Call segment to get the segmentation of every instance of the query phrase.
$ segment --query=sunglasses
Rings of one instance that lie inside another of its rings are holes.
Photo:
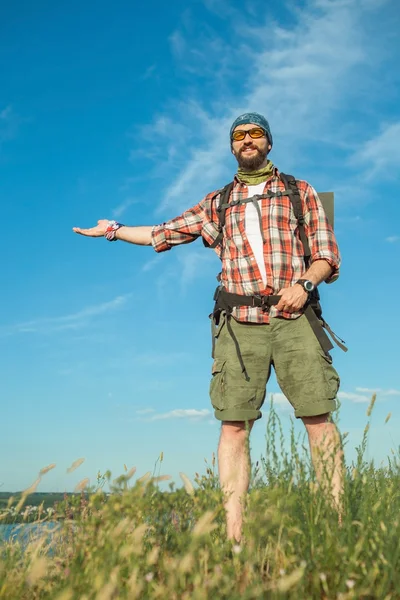
[[[244,140],[247,134],[253,139],[257,139],[265,136],[266,134],[265,130],[259,127],[258,127],[247,130],[237,130],[232,133],[232,140],[236,141],[240,141]]]

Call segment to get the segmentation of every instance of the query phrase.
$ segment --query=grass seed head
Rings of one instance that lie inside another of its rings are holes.
[[[375,392],[372,396],[371,400],[366,413],[369,418],[371,414],[377,397],[376,393]]]
[[[195,492],[194,486],[193,485],[189,478],[182,472],[179,473],[179,474],[183,482],[184,486],[185,489],[188,494],[192,496]]]
[[[282,593],[288,592],[292,588],[298,584],[304,575],[305,567],[302,565],[293,571],[288,575],[283,577],[277,582],[275,586],[276,590]]]
[[[53,463],[47,466],[42,468],[39,472],[39,477],[44,475],[57,466],[55,465],[57,464]]]
[[[143,484],[147,482],[151,477],[152,473],[149,471],[146,473],[141,477],[137,479],[137,483]]]
[[[33,586],[47,573],[48,567],[48,560],[44,557],[37,557],[32,563],[27,575],[27,582],[29,586]]]
[[[193,529],[193,536],[196,537],[202,536],[207,534],[214,530],[218,526],[213,522],[216,514],[212,511],[206,511],[200,518],[196,524]]]
[[[89,478],[85,478],[79,482],[75,487],[74,490],[75,492],[82,491],[86,489],[90,482]]]
[[[76,460],[75,460],[67,470],[67,473],[71,473],[77,469],[85,460],[85,458],[80,458]]]

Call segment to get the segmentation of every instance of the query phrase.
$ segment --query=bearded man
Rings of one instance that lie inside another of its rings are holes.
[[[211,192],[197,204],[172,220],[156,226],[133,227],[102,219],[91,229],[73,228],[76,233],[91,237],[106,237],[109,241],[122,240],[133,244],[153,246],[156,252],[166,251],[177,245],[192,242],[201,236],[206,246],[213,248],[223,263],[214,311],[213,362],[210,395],[216,418],[221,422],[218,458],[220,483],[225,495],[228,539],[241,542],[243,521],[243,499],[249,487],[250,473],[247,438],[256,420],[262,417],[261,409],[266,395],[266,387],[273,365],[280,388],[293,407],[295,416],[303,421],[307,432],[316,476],[340,513],[343,474],[339,432],[329,416],[335,410],[339,379],[329,353],[315,334],[316,327],[307,308],[318,285],[324,282],[331,283],[338,278],[340,257],[336,240],[318,195],[308,182],[300,180],[295,182],[301,202],[302,224],[310,249],[310,259],[305,261],[303,240],[291,198],[280,172],[268,158],[274,142],[267,119],[258,113],[245,113],[236,119],[230,128],[230,148],[238,163],[238,169],[227,197],[221,207],[222,190]]]

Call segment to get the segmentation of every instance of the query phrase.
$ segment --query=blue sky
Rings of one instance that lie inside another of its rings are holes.
[[[0,198],[2,213],[2,293],[0,323],[0,353],[2,380],[1,490],[26,488],[47,463],[58,465],[41,481],[41,491],[68,491],[86,476],[94,483],[98,469],[120,475],[124,464],[137,467],[139,475],[151,470],[161,451],[165,454],[161,472],[170,474],[204,472],[204,458],[211,459],[220,431],[210,409],[208,390],[211,364],[209,320],[219,260],[199,242],[157,256],[153,250],[75,236],[72,226],[90,227],[100,218],[114,218],[131,225],[153,225],[173,217],[231,179],[236,165],[229,151],[228,132],[232,119],[245,110],[256,110],[268,116],[274,138],[272,159],[279,168],[309,181],[318,191],[335,190],[336,231],[343,258],[341,277],[335,285],[322,287],[324,314],[334,330],[348,342],[349,353],[334,350],[334,361],[342,379],[340,429],[349,433],[347,460],[351,462],[365,426],[367,405],[374,390],[378,392],[367,456],[381,462],[400,443],[399,298],[400,216],[398,197],[400,150],[400,40],[400,10],[395,0],[312,0],[294,3],[216,0],[133,3],[121,1],[52,3],[39,0],[35,5],[17,1],[0,8]],[[259,458],[265,447],[266,412],[252,434],[253,459]],[[286,431],[293,413],[272,378],[269,389],[274,395]],[[86,460],[72,475],[65,471],[79,456]]]

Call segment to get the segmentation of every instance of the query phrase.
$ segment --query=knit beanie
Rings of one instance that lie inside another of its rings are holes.
[[[273,142],[272,136],[269,124],[266,118],[262,115],[258,113],[254,112],[248,112],[250,113],[245,113],[236,118],[231,127],[230,132],[230,138],[232,141],[232,134],[234,130],[238,125],[247,124],[255,124],[261,127],[266,133],[268,139],[272,148]]]

